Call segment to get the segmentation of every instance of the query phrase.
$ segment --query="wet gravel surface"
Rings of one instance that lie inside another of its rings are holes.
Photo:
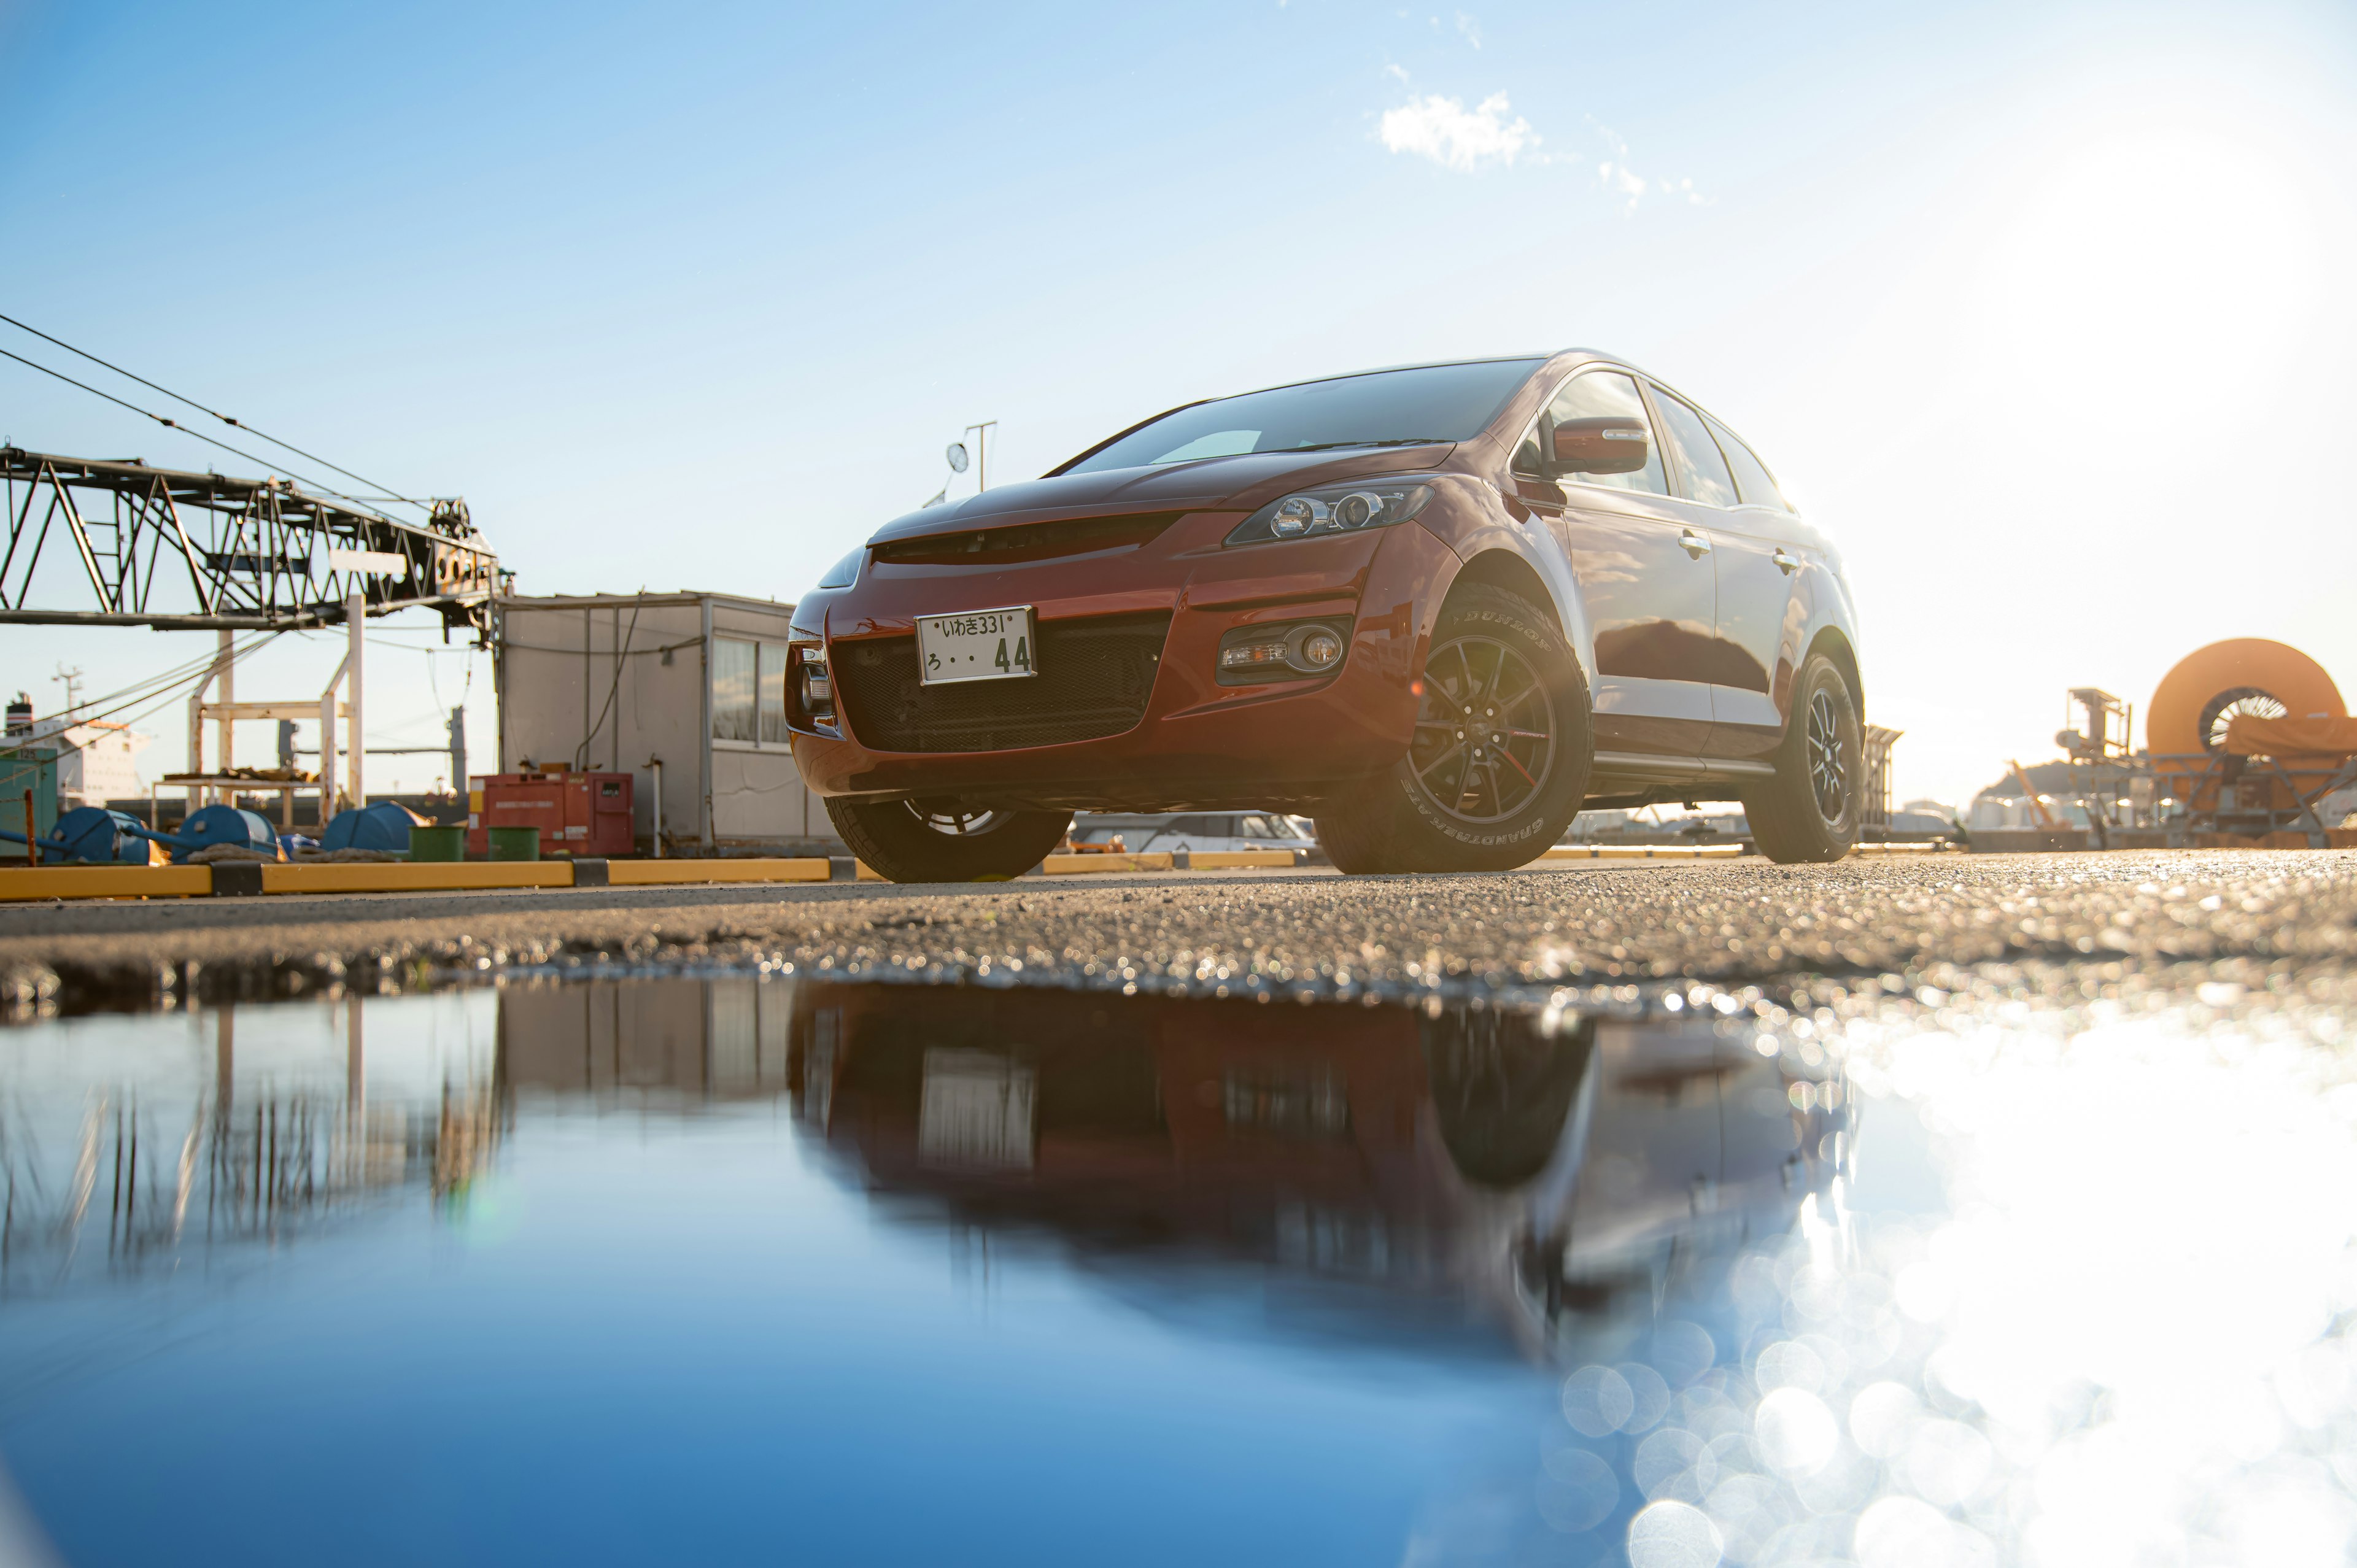
[[[1633,1002],[1691,984],[1744,1004],[1808,987],[1857,999],[1986,989],[2018,995],[2181,992],[2205,983],[2345,1000],[2357,944],[2357,853],[2173,853],[1939,857],[1786,868],[1760,862],[1598,867],[1480,875],[1345,879],[1329,874],[1119,877],[932,890],[861,885],[436,899],[428,908],[395,897],[15,909],[0,914],[0,998],[18,1014],[230,996],[293,995],[326,988],[405,989],[463,974],[744,969],[933,983],[1035,984],[1316,1000],[1403,1000],[1436,996],[1557,1004]]]
[[[1562,1397],[1505,1467],[1439,1487],[1420,1505],[1405,1561],[1468,1565],[1544,1563],[1861,1568],[2347,1563],[2357,1541],[2357,852],[2180,853],[1869,859],[1806,869],[1750,863],[1578,867],[1490,876],[1349,879],[1329,875],[1116,876],[942,890],[866,885],[0,909],[0,1015],[479,984],[533,987],[586,975],[758,972],[928,985],[1250,995],[1309,1018],[1299,1002],[1422,1007],[1434,1015],[1530,1007],[1545,1038],[1583,1010],[1666,1038],[1704,1031],[1783,1062],[1792,1107],[1846,1105],[1853,1128],[1816,1152],[1845,1174],[1681,1303],[1670,1297],[1650,1338],[1564,1340]],[[135,1024],[182,1059],[188,1032],[158,1017]],[[71,1114],[91,1127],[106,1100],[81,1095]]]

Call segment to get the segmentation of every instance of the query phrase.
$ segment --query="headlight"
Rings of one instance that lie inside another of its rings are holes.
[[[1324,487],[1286,496],[1256,511],[1227,537],[1225,545],[1237,545],[1333,534],[1395,524],[1415,517],[1433,495],[1430,484],[1386,479]]]
[[[834,589],[849,587],[856,582],[858,569],[866,549],[864,545],[854,550],[823,575],[815,586],[821,589]]]

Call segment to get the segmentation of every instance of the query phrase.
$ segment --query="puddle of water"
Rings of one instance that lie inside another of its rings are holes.
[[[46,1024],[0,1035],[0,1449],[31,1514],[70,1563],[651,1561],[1824,1564],[2342,1561],[2357,1445],[2341,1315],[2357,1305],[2357,1089],[2318,1042],[2169,1019],[1784,1025],[1770,1034],[1715,1015],[1610,1017],[823,983],[782,979],[607,981]]]

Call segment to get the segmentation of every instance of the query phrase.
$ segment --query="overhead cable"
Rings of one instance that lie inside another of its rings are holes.
[[[219,650],[215,650],[102,698],[87,701],[53,716],[76,715],[68,719],[70,726],[99,725],[145,702],[150,705],[122,722],[129,727],[179,699],[179,690],[209,678],[219,663]],[[229,658],[232,664],[280,633],[264,629],[241,645],[233,645]],[[29,741],[18,736],[0,751],[27,744],[40,744],[52,738],[44,736]]]
[[[575,766],[576,769],[586,767],[588,750],[607,716],[613,709],[624,667],[623,660],[629,655],[640,610],[643,606],[645,589],[642,584],[638,601],[633,604],[629,628],[620,649],[614,654],[614,672],[608,695],[587,734],[576,750]]]
[[[168,418],[153,413],[9,350],[0,349],[0,356],[12,360],[104,399],[167,427],[177,430],[225,450],[265,468],[292,472],[267,458],[240,449]],[[301,474],[293,475],[328,495],[348,500],[351,499],[317,481]],[[384,514],[369,509],[381,518]]]
[[[385,499],[425,509],[427,504],[393,491],[392,488],[361,476],[328,460],[271,435],[184,394],[178,393],[2,313],[1,320],[208,414],[270,444],[319,464],[348,478],[387,492]],[[347,496],[340,499],[361,499]]]
[[[94,722],[128,703],[138,703],[156,691],[180,684],[219,663],[219,650],[210,649],[200,655],[137,680],[124,688],[67,706],[48,716],[77,724]],[[258,644],[249,639],[243,649],[233,646],[232,661]]]

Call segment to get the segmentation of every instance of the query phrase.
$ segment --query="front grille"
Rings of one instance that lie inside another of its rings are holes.
[[[995,567],[1080,554],[1140,547],[1155,540],[1183,514],[1176,511],[1098,518],[1053,521],[894,541],[872,546],[873,559],[879,564],[978,565]]]
[[[1136,726],[1144,714],[1172,617],[1166,612],[1038,623],[1037,674],[1029,678],[921,685],[913,635],[837,643],[833,662],[840,698],[854,736],[873,749],[909,752],[976,752],[1046,746],[1113,736]]]

